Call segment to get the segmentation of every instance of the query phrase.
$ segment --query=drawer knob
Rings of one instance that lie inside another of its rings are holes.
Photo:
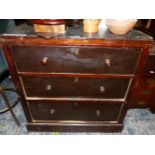
[[[111,67],[112,66],[111,61],[111,59],[105,59],[105,63],[107,67]]]
[[[77,107],[78,105],[78,103],[76,102],[74,102],[74,106]]]
[[[67,51],[70,53],[76,56],[80,55],[79,54],[79,48],[71,48]]]
[[[103,93],[105,92],[105,87],[104,86],[100,86],[100,92]]]
[[[47,65],[48,63],[48,58],[47,57],[43,57],[41,60],[41,64],[43,65]]]
[[[74,82],[72,83],[78,83],[79,82],[79,78],[74,78]]]
[[[52,90],[52,85],[47,85],[46,88],[46,90]]]
[[[100,110],[96,110],[96,115],[99,116],[100,116]]]
[[[51,109],[50,112],[50,114],[54,114],[55,113],[55,109]]]
[[[155,71],[151,70],[148,72],[153,75],[155,74]]]
[[[80,55],[79,54],[79,50],[80,49],[76,48],[75,53],[76,56]]]

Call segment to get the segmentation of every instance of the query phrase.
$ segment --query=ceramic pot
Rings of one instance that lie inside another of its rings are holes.
[[[122,35],[126,34],[136,25],[137,19],[129,19],[125,20],[113,19],[107,19],[106,22],[107,26],[111,32],[118,35]]]
[[[84,19],[83,22],[83,31],[87,33],[96,33],[98,31],[98,27],[101,20],[99,19]]]

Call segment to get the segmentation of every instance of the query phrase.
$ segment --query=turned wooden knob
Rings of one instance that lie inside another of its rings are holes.
[[[78,105],[78,103],[76,102],[74,102],[74,106],[77,107]]]
[[[55,109],[50,109],[50,114],[54,114],[55,113]]]
[[[43,57],[41,60],[41,64],[43,65],[47,65],[48,63],[48,58],[47,57]]]
[[[52,85],[47,85],[46,88],[46,90],[49,90],[47,91],[52,90]]]
[[[111,64],[111,59],[105,59],[105,63],[107,67],[109,67],[113,64]]]
[[[150,70],[149,73],[153,75],[155,75],[155,71],[154,70]]]
[[[76,79],[75,77],[73,83],[78,83],[79,82],[79,78],[76,77]]]
[[[101,113],[99,109],[96,110],[96,115],[99,116],[100,116]]]
[[[104,86],[100,86],[100,93],[104,93],[106,90]]]

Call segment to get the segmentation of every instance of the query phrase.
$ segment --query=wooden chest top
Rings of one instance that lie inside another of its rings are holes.
[[[12,30],[7,32],[4,34],[0,35],[0,44],[19,44],[32,45],[30,44],[37,45],[52,45],[50,44],[59,45],[84,45],[82,46],[89,45],[95,45],[107,47],[115,46],[116,47],[137,47],[152,46],[153,38],[148,35],[136,30],[131,30],[128,34],[119,36],[117,35],[112,34],[109,30],[100,29],[97,33],[91,34],[87,33],[83,33],[82,29],[81,27],[73,28],[68,28],[65,34],[61,35],[56,35],[48,33],[48,34],[43,33],[39,33],[38,36],[34,31],[33,27],[25,24],[24,24],[17,27]]]

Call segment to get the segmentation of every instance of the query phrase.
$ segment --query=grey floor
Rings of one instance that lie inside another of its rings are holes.
[[[21,106],[21,103],[20,103],[13,109],[17,116],[21,125],[22,126],[18,127],[11,116],[10,112],[5,113],[0,115],[0,135],[45,135],[53,135],[58,134],[62,135],[67,134],[74,134],[78,135],[85,134],[98,135],[100,134],[105,135],[109,134],[107,135],[154,135],[155,133],[155,114],[150,113],[150,111],[146,109],[132,109],[128,110],[127,114],[124,120],[124,129],[119,133],[73,133],[65,132],[67,133],[51,132],[28,132],[25,127],[26,120],[24,115],[23,110]],[[5,86],[6,87],[13,87],[11,80],[7,79],[3,81],[1,85]],[[11,93],[9,94],[7,94],[9,99],[9,100],[13,100],[14,97],[16,97],[15,94]],[[0,95],[0,106],[1,108],[4,104],[3,100],[2,99]]]

